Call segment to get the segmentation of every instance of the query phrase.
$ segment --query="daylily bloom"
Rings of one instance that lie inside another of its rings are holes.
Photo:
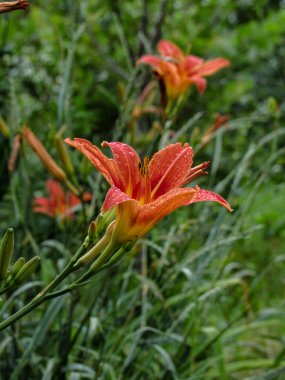
[[[156,153],[150,161],[146,157],[142,163],[136,151],[126,144],[118,142],[103,142],[101,146],[111,148],[113,159],[107,158],[100,149],[87,140],[78,138],[73,141],[67,138],[65,141],[83,153],[101,173],[111,186],[102,207],[102,212],[106,212],[116,206],[116,220],[112,238],[119,244],[134,240],[142,236],[164,217],[179,207],[202,201],[214,201],[219,203],[231,212],[229,204],[219,195],[209,191],[200,189],[197,185],[194,189],[181,187],[201,175],[206,174],[205,170],[209,163],[207,162],[192,168],[193,150],[188,144],[175,143],[168,146]]]
[[[55,180],[48,180],[46,183],[46,187],[49,194],[49,197],[39,197],[35,198],[33,205],[33,211],[37,213],[42,213],[47,215],[51,217],[58,217],[61,219],[72,219],[74,216],[75,207],[81,203],[81,200],[73,194],[69,192],[65,192],[59,182]],[[91,193],[84,193],[83,198],[84,201],[88,201],[91,200]]]
[[[215,73],[219,70],[229,65],[230,63],[226,58],[217,58],[207,61],[194,55],[185,56],[177,45],[167,40],[161,40],[158,44],[157,49],[161,56],[160,58],[154,55],[144,55],[138,60],[137,64],[147,64],[154,68],[154,72],[165,89],[168,97],[174,99],[178,98],[182,94],[194,83],[200,93],[204,92],[207,83],[205,77],[209,76]]]

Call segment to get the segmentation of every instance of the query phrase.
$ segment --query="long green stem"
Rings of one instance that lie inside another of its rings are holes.
[[[49,297],[48,293],[55,289],[74,269],[74,265],[86,248],[85,244],[82,245],[61,273],[46,287],[34,298],[25,306],[0,324],[0,332],[24,316],[37,307],[42,303],[49,299],[59,295],[64,294],[60,291],[54,293],[53,297]]]

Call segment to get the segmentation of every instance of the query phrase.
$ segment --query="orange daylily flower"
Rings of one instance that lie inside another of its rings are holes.
[[[139,157],[135,150],[126,144],[118,142],[103,142],[101,146],[111,148],[113,155],[113,159],[107,158],[101,150],[85,139],[77,138],[73,141],[67,138],[65,141],[83,153],[101,173],[111,186],[108,192],[102,208],[103,213],[116,206],[117,217],[112,239],[119,243],[134,240],[142,236],[164,217],[179,207],[202,201],[214,201],[219,203],[231,212],[229,204],[219,195],[209,191],[201,189],[197,186],[193,188],[182,188],[183,185],[204,174],[209,163],[207,162],[192,168],[193,150],[187,143],[183,145],[179,143],[169,145],[155,154],[150,161],[146,158],[141,162]]]
[[[50,179],[46,182],[46,186],[49,196],[47,197],[39,197],[35,198],[33,205],[33,211],[37,213],[42,213],[47,215],[51,217],[55,217],[57,216],[61,219],[72,219],[74,216],[75,207],[81,203],[81,200],[73,194],[69,192],[66,193],[58,181]],[[84,193],[83,198],[84,201],[91,201],[91,193]]]
[[[166,93],[169,98],[176,99],[182,94],[193,84],[195,85],[200,93],[204,92],[207,83],[205,77],[212,75],[223,68],[230,65],[229,59],[221,58],[217,58],[207,61],[194,55],[185,56],[177,45],[167,40],[161,40],[158,44],[157,49],[161,56],[160,58],[154,55],[144,55],[138,60],[137,64],[147,64],[154,68],[154,72],[166,90]]]

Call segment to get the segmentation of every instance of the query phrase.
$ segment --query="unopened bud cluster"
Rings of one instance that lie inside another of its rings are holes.
[[[0,294],[4,293],[11,290],[25,281],[34,273],[38,266],[40,260],[40,256],[36,256],[26,262],[25,258],[21,257],[16,261],[12,267],[10,267],[10,264],[14,249],[14,232],[12,228],[8,228],[5,233],[2,239],[0,246]]]

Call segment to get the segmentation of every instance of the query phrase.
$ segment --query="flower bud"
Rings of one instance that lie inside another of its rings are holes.
[[[66,172],[72,176],[73,174],[74,176],[74,168],[69,155],[66,145],[59,134],[56,134],[54,138],[55,144],[59,157]]]
[[[14,278],[15,280],[15,277],[25,264],[26,260],[22,257],[20,257],[14,264],[11,270],[10,274],[7,279],[5,283],[5,288],[7,289],[14,285],[15,285]]]
[[[133,240],[135,241],[128,242],[122,245],[121,248],[118,249],[110,259],[110,260],[105,263],[101,268],[102,270],[107,268],[115,264],[124,256],[125,256],[130,253],[130,252],[136,244],[137,240]]]
[[[49,172],[57,179],[60,181],[64,181],[66,180],[66,176],[65,172],[61,169],[50,155],[44,147],[40,141],[31,130],[27,127],[25,127],[23,131],[23,134],[27,142],[35,152],[41,160],[46,167]]]
[[[34,273],[37,268],[40,261],[40,257],[39,256],[35,256],[23,265],[22,267],[16,274],[12,281],[16,284],[22,283],[23,282],[30,277],[32,273]]]
[[[29,3],[28,1],[24,0],[15,0],[17,1],[5,2],[1,2],[0,5],[0,13],[5,13],[13,11],[22,9],[24,10],[28,8],[30,4]]]
[[[22,136],[19,134],[18,134],[13,138],[12,147],[12,148],[8,163],[8,168],[10,172],[13,172],[15,168],[17,160],[18,160],[19,152],[21,146],[22,140]]]
[[[10,131],[8,126],[2,117],[0,115],[0,131],[4,137],[9,138],[10,136]]]
[[[4,280],[7,276],[7,273],[14,247],[14,232],[12,228],[8,228],[5,233],[3,238],[1,242],[0,251],[0,280]]]
[[[89,242],[91,243],[95,241],[98,235],[97,231],[96,222],[94,221],[92,221],[89,226],[88,231]]]
[[[114,219],[115,217],[115,211],[116,210],[112,209],[111,210],[104,213],[101,212],[97,217],[95,221],[97,233],[97,235],[100,235]]]
[[[11,272],[11,276],[14,277],[16,276],[19,271],[24,265],[26,261],[25,258],[21,257],[15,262],[15,263],[12,268]]]
[[[86,253],[78,260],[78,263],[84,265],[88,263],[103,252],[109,244],[112,236],[113,231],[115,226],[114,222],[110,224],[106,230],[105,235]]]

